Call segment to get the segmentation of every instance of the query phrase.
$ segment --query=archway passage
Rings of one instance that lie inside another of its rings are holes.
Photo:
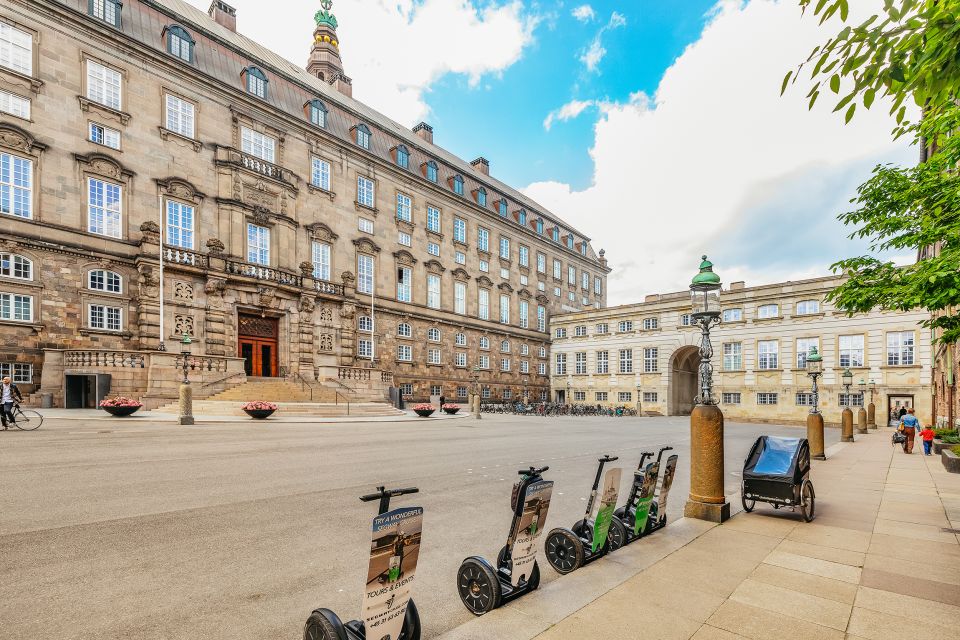
[[[671,368],[669,407],[668,408],[669,415],[689,415],[692,411],[697,393],[699,357],[698,347],[693,346],[686,346],[679,349],[673,354]]]

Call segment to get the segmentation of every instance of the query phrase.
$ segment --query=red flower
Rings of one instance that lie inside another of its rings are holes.
[[[278,405],[269,402],[261,401],[255,401],[246,403],[241,408],[246,411],[263,410],[268,410],[275,411],[278,409]]]
[[[143,407],[142,403],[133,399],[121,396],[117,396],[112,398],[106,398],[101,401],[99,405],[101,407]]]
[[[455,409],[459,409],[461,408],[458,404],[452,403],[447,403],[442,405],[442,409],[449,410]]]
[[[424,403],[414,405],[413,409],[416,411],[432,411],[436,409],[432,404]]]

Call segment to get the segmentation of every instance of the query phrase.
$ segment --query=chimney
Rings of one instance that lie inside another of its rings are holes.
[[[225,2],[221,0],[213,0],[207,13],[213,18],[215,22],[233,32],[236,32],[236,9]]]
[[[352,97],[352,79],[341,73],[337,73],[332,85],[335,88],[341,93],[349,97]]]
[[[414,133],[427,142],[433,144],[433,127],[424,122],[421,122],[412,129]]]
[[[745,285],[745,281],[738,281],[730,283],[729,290],[731,291],[744,289]]]
[[[489,161],[483,157],[479,157],[470,163],[473,167],[485,175],[489,175]]]

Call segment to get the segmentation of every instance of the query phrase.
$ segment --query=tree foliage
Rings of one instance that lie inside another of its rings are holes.
[[[833,265],[834,271],[846,273],[850,278],[828,296],[842,309],[852,314],[873,309],[902,310],[925,308],[934,314],[926,324],[937,329],[940,342],[956,342],[960,337],[960,317],[955,310],[960,304],[960,181],[956,170],[960,161],[960,112],[960,0],[883,0],[882,11],[856,24],[849,24],[850,0],[798,0],[804,14],[811,14],[823,25],[840,25],[836,35],[814,49],[806,60],[785,75],[781,92],[800,82],[809,69],[809,108],[829,92],[835,96],[834,112],[842,112],[846,123],[853,119],[859,106],[868,110],[879,100],[887,103],[896,123],[891,136],[910,140],[924,150],[925,162],[915,167],[878,166],[851,202],[858,208],[840,216],[841,221],[856,228],[849,237],[868,239],[871,252],[924,252],[924,259],[903,268],[869,255],[842,259]],[[910,113],[921,112],[922,117],[912,122]]]

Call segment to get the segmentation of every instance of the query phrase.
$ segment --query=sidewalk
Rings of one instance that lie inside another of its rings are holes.
[[[797,513],[776,511],[760,503],[752,514],[740,513],[721,526],[683,518],[664,529],[568,576],[551,582],[536,592],[444,634],[441,640],[547,640],[592,638],[665,639],[850,639],[917,640],[957,637],[960,626],[960,539],[948,529],[960,529],[960,475],[947,474],[938,456],[908,455],[890,445],[892,429],[884,428],[830,448],[827,462],[815,462],[811,477],[817,494],[815,521],[805,524]],[[738,493],[727,497],[736,511],[740,509]]]

